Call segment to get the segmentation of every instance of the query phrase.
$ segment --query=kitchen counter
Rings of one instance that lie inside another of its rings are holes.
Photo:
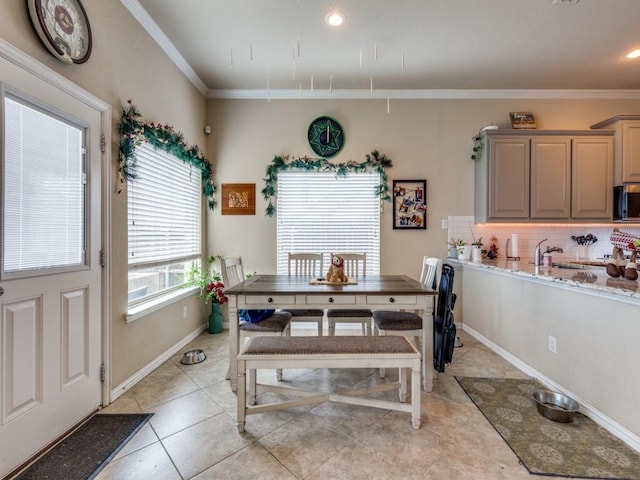
[[[607,274],[604,266],[599,266],[579,264],[574,264],[571,259],[554,258],[554,262],[567,266],[574,265],[579,268],[570,268],[535,266],[532,258],[524,258],[519,261],[508,260],[501,258],[492,260],[484,259],[480,262],[474,262],[448,258],[444,261],[464,266],[464,268],[485,269],[500,273],[516,276],[522,279],[528,279],[540,282],[552,282],[562,287],[584,289],[583,293],[599,294],[622,300],[628,299],[632,303],[640,302],[640,284],[636,281],[628,280],[622,277],[614,278]]]
[[[562,392],[579,402],[585,414],[640,451],[640,417],[637,410],[637,402],[640,397],[640,367],[638,353],[640,292],[638,282],[609,277],[603,266],[587,266],[583,269],[534,266],[530,257],[517,262],[501,259],[476,262],[447,259],[460,273],[457,293],[461,302],[461,316],[465,331],[519,368],[528,375],[536,378],[553,390]],[[570,264],[570,260],[554,257],[554,261]]]

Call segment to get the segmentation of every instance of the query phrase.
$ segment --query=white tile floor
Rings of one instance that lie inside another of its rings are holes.
[[[188,366],[180,364],[181,353],[168,361],[105,409],[102,413],[131,412],[154,412],[152,419],[100,473],[96,480],[250,479],[367,480],[389,479],[418,480],[467,479],[472,480],[493,479],[542,479],[551,477],[531,476],[458,385],[453,375],[519,378],[527,376],[464,333],[459,333],[465,345],[455,350],[453,362],[437,380],[433,392],[423,395],[422,406],[423,425],[418,431],[411,428],[410,414],[366,407],[327,403],[315,406],[248,416],[245,434],[239,434],[235,422],[236,398],[224,377],[227,368],[228,336],[227,331],[219,335],[202,334],[183,350],[202,348],[208,356],[204,363]],[[285,382],[295,385],[335,391],[358,384],[362,386],[381,382],[377,370],[300,370],[284,371]],[[260,381],[275,381],[275,372],[265,371],[260,373]],[[394,379],[394,372],[387,372],[387,382]],[[312,334],[310,330],[296,331],[292,334]],[[349,330],[339,330],[338,334],[357,334]]]

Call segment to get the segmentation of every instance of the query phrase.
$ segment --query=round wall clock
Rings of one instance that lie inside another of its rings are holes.
[[[312,121],[308,129],[308,139],[311,149],[319,156],[325,158],[329,158],[334,156],[339,153],[343,146],[344,142],[344,133],[340,124],[332,118],[325,116],[321,116]]]
[[[42,42],[53,56],[66,63],[73,64],[85,63],[90,57],[92,45],[91,29],[87,15],[80,0],[26,0],[27,8],[33,28]]]

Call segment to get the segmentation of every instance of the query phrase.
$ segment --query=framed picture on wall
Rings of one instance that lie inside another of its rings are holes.
[[[393,229],[426,229],[426,180],[393,180]]]
[[[222,184],[221,205],[221,215],[255,215],[255,186],[254,182],[249,184]]]

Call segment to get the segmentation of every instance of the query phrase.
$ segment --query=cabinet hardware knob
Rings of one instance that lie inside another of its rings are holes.
[[[390,303],[394,303],[395,302],[395,298],[394,297],[390,297],[389,300]]]
[[[331,297],[328,299],[329,303],[333,303],[334,301],[333,297]]]
[[[268,303],[273,303],[273,298],[271,297],[268,298]]]

